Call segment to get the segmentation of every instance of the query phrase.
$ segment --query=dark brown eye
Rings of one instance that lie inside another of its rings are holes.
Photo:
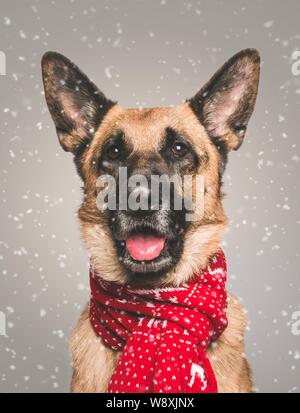
[[[121,130],[117,130],[112,133],[110,137],[106,143],[104,148],[103,151],[102,159],[105,161],[111,161],[109,162],[117,161],[121,160],[122,157],[124,157],[126,151],[125,148],[125,144],[123,139],[124,137],[124,132]]]
[[[112,144],[114,145],[109,146],[106,151],[106,155],[109,160],[114,161],[120,159],[122,154],[121,148],[116,144]]]
[[[174,157],[179,158],[183,157],[187,154],[188,150],[187,146],[184,143],[180,142],[175,142],[173,146],[172,147],[172,152],[174,156]]]

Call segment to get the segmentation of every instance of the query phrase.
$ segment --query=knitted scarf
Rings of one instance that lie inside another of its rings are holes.
[[[91,270],[90,275],[91,296],[89,314],[91,324],[96,334],[113,350],[122,350],[109,384],[108,393],[216,393],[218,389],[214,373],[205,352],[209,345],[213,341],[223,332],[227,325],[226,312],[226,263],[224,253],[220,250],[203,272],[194,275],[187,284],[176,287],[144,288],[134,288],[128,285],[125,286],[103,280]]]

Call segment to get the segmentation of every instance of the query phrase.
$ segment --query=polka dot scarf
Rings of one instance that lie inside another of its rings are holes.
[[[144,288],[135,288],[105,281],[91,271],[90,276],[91,293],[90,308],[90,321],[96,334],[112,349],[122,351],[115,369],[109,383],[108,392],[115,393],[214,393],[218,391],[214,373],[205,352],[210,343],[218,337],[227,326],[226,311],[226,263],[224,254],[221,250],[210,262],[206,269],[192,277],[189,283],[178,287]]]

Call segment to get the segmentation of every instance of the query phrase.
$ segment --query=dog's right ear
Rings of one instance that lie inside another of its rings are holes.
[[[247,125],[253,111],[257,95],[260,69],[260,59],[259,52],[255,49],[244,49],[235,55],[224,64],[193,98],[188,100],[188,102],[193,111],[207,131],[212,141],[220,148],[224,148],[227,153],[230,150],[237,150],[242,143],[246,132]]]
[[[95,132],[106,114],[115,103],[108,99],[104,95],[75,64],[61,54],[54,52],[47,52],[42,59],[42,72],[46,99],[48,107],[56,127],[59,140],[64,150],[69,151],[75,154],[82,144],[88,145],[93,137]]]

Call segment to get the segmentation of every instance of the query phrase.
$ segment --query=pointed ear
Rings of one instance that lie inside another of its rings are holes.
[[[258,51],[254,49],[245,49],[236,54],[221,67],[211,79],[192,99],[188,100],[189,105],[206,129],[211,138],[218,146],[222,146],[225,150],[238,149],[242,143],[246,131],[247,125],[254,108],[258,87],[260,67],[260,57]]]
[[[64,150],[75,153],[82,143],[88,145],[101,121],[108,111],[115,103],[106,98],[104,94],[99,90],[75,64],[61,54],[54,52],[47,52],[42,59],[42,72],[46,99],[48,107],[56,127],[59,140]]]

